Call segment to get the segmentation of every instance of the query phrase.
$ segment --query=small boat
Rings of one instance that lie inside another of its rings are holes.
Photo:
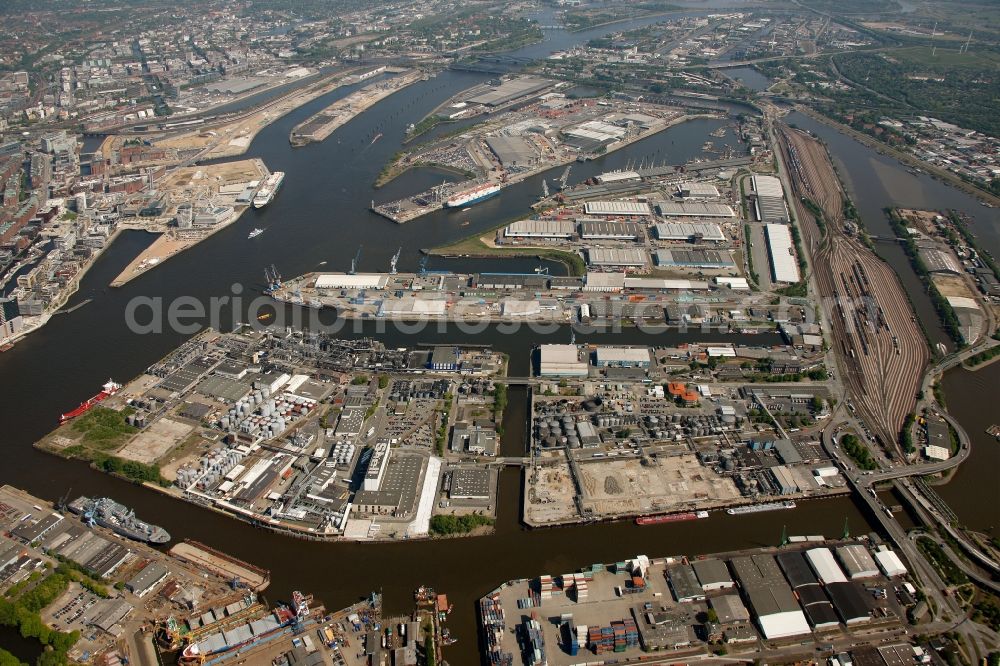
[[[470,221],[467,220],[460,223],[461,228],[462,227],[468,226],[470,225]]]
[[[252,239],[260,235],[264,232],[264,230],[259,228],[255,228],[249,233],[248,238],[248,239]]]
[[[257,317],[259,321],[265,321],[270,319],[273,318],[274,314],[270,312],[266,312],[261,314]]]
[[[379,133],[374,136],[374,137],[369,145],[373,144],[381,138],[382,138],[383,134]]]

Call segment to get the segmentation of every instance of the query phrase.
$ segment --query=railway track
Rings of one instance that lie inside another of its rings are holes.
[[[810,136],[800,131],[781,127],[781,145],[796,195],[796,208],[805,243],[812,255],[812,263],[823,307],[829,315],[835,351],[840,359],[844,378],[852,403],[887,451],[899,452],[898,433],[906,417],[914,408],[924,368],[929,358],[927,347],[902,287],[892,269],[856,238],[844,231],[844,194],[824,147]],[[807,197],[822,209],[825,226],[824,235],[800,197]]]

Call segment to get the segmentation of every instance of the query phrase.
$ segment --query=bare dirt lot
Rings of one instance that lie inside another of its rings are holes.
[[[172,448],[183,440],[194,428],[192,424],[169,418],[163,418],[156,421],[145,430],[135,437],[117,453],[120,457],[146,464],[151,464],[163,456]]]

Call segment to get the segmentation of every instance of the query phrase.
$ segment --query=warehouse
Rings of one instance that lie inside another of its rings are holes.
[[[832,552],[829,548],[820,547],[811,549],[805,552],[805,556],[820,582],[828,586],[832,583],[846,582],[847,578],[837,564]]]
[[[633,348],[625,347],[606,347],[602,346],[597,348],[595,353],[596,365],[599,367],[635,367],[648,368],[650,364],[650,354],[647,348],[643,347],[637,347]]]
[[[575,234],[575,224],[569,220],[521,220],[508,225],[504,231],[504,237],[509,238],[534,238],[571,239]]]
[[[591,152],[615,142],[625,136],[628,130],[597,120],[592,120],[562,130],[563,139],[566,144],[575,147],[584,152]]]
[[[886,576],[891,577],[906,575],[907,570],[898,556],[892,550],[882,550],[875,553],[875,558],[880,568]]]
[[[609,222],[602,221],[600,222],[580,222],[579,227],[580,237],[586,240],[635,240],[639,238],[639,234],[638,225],[631,223]]]
[[[736,267],[730,253],[713,250],[666,250],[662,249],[656,251],[654,255],[657,266],[715,269],[724,269]]]
[[[725,625],[749,622],[750,616],[749,612],[737,594],[724,594],[723,595],[709,598],[710,605],[716,613],[719,624]]]
[[[918,244],[918,251],[926,266],[928,271],[932,273],[940,273],[958,275],[962,274],[962,268],[956,257],[949,251],[939,247],[934,244],[925,244]]]
[[[591,248],[587,250],[588,263],[593,266],[601,266],[642,267],[648,264],[648,256],[645,250],[639,249],[597,248]]]
[[[138,597],[142,598],[160,583],[168,577],[169,571],[165,565],[160,562],[153,561],[148,564],[125,584],[126,588]]]
[[[632,302],[617,300],[613,301],[600,301],[581,304],[581,308],[587,307],[586,315],[594,319],[607,319],[618,320],[625,319],[663,322],[664,318],[663,306],[657,303],[643,302]]]
[[[626,280],[624,273],[606,273],[589,271],[586,276],[584,291],[593,292],[616,292],[621,291],[625,288]]]
[[[832,604],[819,584],[818,580],[806,560],[801,551],[782,553],[776,557],[779,564],[800,602],[811,625],[817,629],[833,628],[839,625],[838,617]]]
[[[451,482],[449,492],[449,498],[459,500],[488,500],[490,496],[490,471],[485,469],[469,469],[457,469],[451,473]]]
[[[588,215],[617,216],[647,216],[651,215],[650,205],[644,202],[632,201],[591,201],[585,203],[585,213]]]
[[[870,595],[866,594],[860,583],[853,581],[836,582],[826,585],[826,589],[838,614],[844,623],[849,626],[869,622],[871,618],[872,606],[870,602]]]
[[[393,298],[382,301],[376,315],[380,317],[395,316],[419,316],[444,315],[446,311],[447,301],[443,300],[430,300],[419,298]]]
[[[879,573],[876,563],[869,553],[866,547],[860,544],[852,544],[836,548],[837,556],[851,580],[855,580],[875,577]]]
[[[691,566],[686,564],[676,564],[668,567],[667,571],[669,580],[670,587],[676,600],[681,603],[685,603],[703,600],[705,599],[705,594]]]
[[[666,201],[655,204],[658,214],[664,217],[714,217],[731,218],[735,217],[735,212],[730,206],[720,203],[692,202],[680,202]]]
[[[724,562],[716,559],[694,560],[692,566],[703,590],[709,591],[732,588],[735,584]]]
[[[317,289],[380,289],[385,287],[389,278],[384,274],[356,274],[324,273],[317,276],[314,286]]]
[[[628,289],[641,290],[652,290],[656,291],[671,290],[687,291],[708,289],[708,283],[704,281],[681,279],[647,278],[634,277],[625,278],[623,287]]]
[[[796,283],[800,280],[799,268],[794,254],[792,238],[788,227],[780,224],[766,224],[765,229],[765,234],[768,246],[768,251],[772,269],[772,278],[775,282]]]
[[[731,566],[740,583],[743,594],[756,616],[758,624],[765,638],[770,640],[802,635],[811,633],[805,616],[772,556],[763,554],[739,557],[731,559]]]
[[[755,212],[758,220],[765,223],[777,223],[786,224],[790,221],[787,208],[784,201],[782,184],[777,177],[757,175],[752,178],[755,197]]]
[[[732,277],[716,277],[714,282],[718,285],[732,290],[745,291],[749,290],[749,284],[746,278]]]
[[[539,376],[587,376],[589,370],[587,361],[580,358],[580,353],[575,345],[567,344],[544,344],[539,347]]]
[[[496,107],[541,91],[551,86],[552,82],[548,80],[534,77],[521,77],[511,80],[505,81],[498,86],[478,95],[465,100],[471,104],[479,104],[491,107]]]
[[[505,290],[544,290],[549,285],[547,276],[528,274],[493,273],[481,273],[473,276],[472,286],[478,289]]]
[[[521,136],[498,136],[485,138],[487,145],[505,169],[518,168],[528,168],[536,162],[537,154],[531,142]]]
[[[705,222],[695,223],[669,223],[658,223],[654,225],[654,232],[657,239],[669,241],[683,241],[696,243],[701,242],[723,242],[727,239],[718,224]]]
[[[679,183],[677,190],[679,196],[685,198],[697,199],[714,198],[719,198],[719,191],[715,186],[709,183],[695,182]]]
[[[793,494],[798,492],[799,488],[792,475],[788,467],[784,465],[780,465],[770,468],[771,473],[775,482],[780,490],[781,495]]]
[[[541,310],[541,303],[537,300],[523,300],[515,298],[506,298],[501,301],[501,314],[505,317],[521,317],[534,316],[540,314]]]

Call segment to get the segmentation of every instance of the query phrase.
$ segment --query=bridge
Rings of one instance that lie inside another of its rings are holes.
[[[524,468],[530,466],[532,460],[528,457],[502,456],[496,458],[496,464],[502,467],[517,467]]]

